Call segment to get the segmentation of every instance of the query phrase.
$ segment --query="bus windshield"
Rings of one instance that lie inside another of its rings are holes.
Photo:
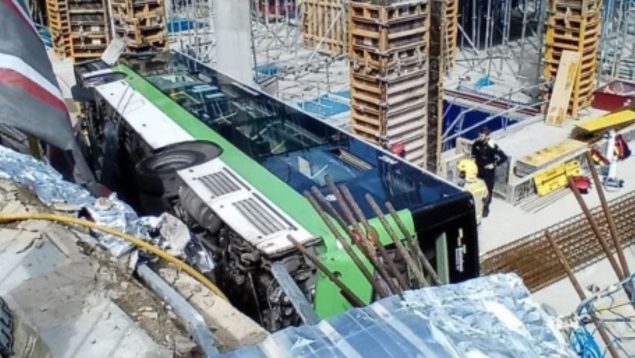
[[[397,209],[421,207],[460,193],[460,189],[421,169],[415,168],[358,139],[292,107],[245,86],[179,53],[167,53],[142,62],[128,61],[128,65],[168,96],[276,176],[300,193],[314,186],[327,193],[325,177],[329,176],[339,184],[346,184],[364,211],[371,216],[371,209],[366,205],[363,195],[370,192],[378,201],[392,201]]]

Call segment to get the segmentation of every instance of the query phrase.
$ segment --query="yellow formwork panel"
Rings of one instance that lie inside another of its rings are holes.
[[[557,159],[576,150],[586,147],[588,145],[583,142],[571,139],[566,139],[566,140],[556,145],[542,149],[533,154],[527,156],[518,161],[522,162],[522,163],[535,168],[540,168]]]
[[[574,160],[559,165],[551,169],[542,172],[534,177],[534,182],[538,196],[544,196],[557,190],[565,187],[568,183],[567,177],[582,175],[580,161]]]
[[[547,124],[551,125],[560,126],[565,121],[574,85],[579,79],[580,56],[577,52],[564,51],[560,60],[558,69],[545,120]]]
[[[575,125],[579,128],[587,132],[594,132],[604,130],[613,127],[628,124],[635,121],[635,111],[631,110],[624,110],[613,113],[597,118],[587,120],[582,123]]]

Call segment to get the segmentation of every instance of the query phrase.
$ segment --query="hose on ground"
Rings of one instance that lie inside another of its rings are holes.
[[[215,294],[225,300],[228,300],[224,293],[212,282],[206,277],[188,264],[159,248],[124,232],[86,220],[65,215],[48,213],[20,213],[4,214],[0,214],[0,223],[4,223],[29,220],[39,220],[50,221],[70,225],[75,225],[100,231],[130,242],[139,248],[153,254],[185,271]]]

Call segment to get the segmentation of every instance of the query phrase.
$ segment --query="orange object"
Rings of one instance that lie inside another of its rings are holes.
[[[609,165],[609,163],[605,156],[596,149],[594,147],[592,150],[591,148],[592,157],[596,165]]]

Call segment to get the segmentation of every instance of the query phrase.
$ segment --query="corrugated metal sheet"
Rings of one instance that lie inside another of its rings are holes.
[[[223,356],[226,357],[357,357],[571,357],[575,356],[543,310],[530,297],[528,291],[516,275],[505,274],[478,278],[461,284],[427,288],[405,292],[403,297],[395,296],[384,299],[363,308],[353,309],[342,315],[322,321],[318,325],[287,328],[273,334],[258,346],[251,346]]]

